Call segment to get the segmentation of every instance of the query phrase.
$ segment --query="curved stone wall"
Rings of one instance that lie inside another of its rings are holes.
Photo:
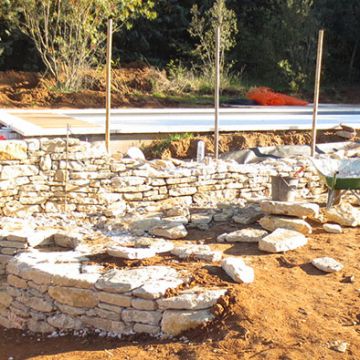
[[[0,291],[0,325],[10,328],[28,329],[33,332],[50,333],[62,331],[72,331],[76,334],[89,331],[101,332],[113,336],[127,335],[137,333],[144,333],[169,337],[178,335],[184,331],[213,320],[214,316],[210,308],[226,293],[226,289],[195,288],[179,290],[175,296],[166,297],[166,292],[184,285],[190,281],[191,275],[186,272],[180,272],[168,266],[152,266],[133,268],[107,270],[96,264],[89,264],[86,255],[77,251],[57,252],[45,252],[33,250],[19,254],[11,259],[7,266],[7,284]]]

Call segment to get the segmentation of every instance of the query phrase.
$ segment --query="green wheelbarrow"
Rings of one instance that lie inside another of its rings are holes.
[[[311,158],[313,164],[317,170],[322,181],[326,184],[328,191],[327,208],[339,203],[343,194],[350,191],[360,202],[360,159],[341,159],[341,160],[329,158],[321,158],[317,159]]]

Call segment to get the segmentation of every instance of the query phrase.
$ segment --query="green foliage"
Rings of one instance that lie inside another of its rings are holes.
[[[212,78],[215,76],[215,38],[216,28],[220,26],[221,35],[220,48],[220,64],[221,72],[224,72],[225,64],[225,54],[235,46],[235,36],[238,30],[237,28],[236,15],[234,11],[227,8],[225,0],[216,0],[211,8],[205,12],[201,13],[198,6],[194,5],[191,10],[192,18],[188,31],[191,36],[198,41],[193,54],[201,61],[201,73]]]
[[[52,75],[56,81],[58,89],[76,90],[81,86],[83,72],[87,67],[94,66],[103,52],[103,47],[106,36],[104,29],[107,19],[114,16],[116,27],[130,27],[132,19],[140,15],[151,17],[156,16],[152,10],[154,3],[150,1],[134,0],[61,0],[10,0],[7,9],[7,17],[32,39],[40,55],[48,73]]]

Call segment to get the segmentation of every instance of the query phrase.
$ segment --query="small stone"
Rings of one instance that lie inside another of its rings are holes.
[[[254,280],[254,271],[252,267],[246,265],[242,259],[240,258],[230,257],[223,260],[221,265],[223,269],[235,282],[242,283],[252,283]]]
[[[342,233],[342,229],[340,225],[336,224],[332,224],[328,223],[323,225],[323,228],[326,232],[331,233],[339,234]]]
[[[344,341],[337,340],[330,343],[330,348],[336,351],[341,353],[345,353],[347,351],[348,343]]]
[[[322,271],[330,273],[335,272],[341,271],[343,269],[343,265],[334,259],[329,257],[323,257],[321,258],[317,258],[313,260],[311,262],[313,266]]]
[[[213,217],[213,215],[208,213],[197,213],[191,215],[191,223],[196,224],[194,225],[203,224],[208,224],[212,221]]]
[[[283,252],[296,249],[297,248],[303,246],[307,244],[307,238],[302,234],[298,232],[293,230],[283,229],[279,228],[269,235],[265,237],[259,241],[259,249],[267,252],[274,253]]]

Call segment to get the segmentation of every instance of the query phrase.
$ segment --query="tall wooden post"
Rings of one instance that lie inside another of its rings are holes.
[[[109,19],[107,26],[107,39],[106,62],[106,118],[105,135],[105,139],[106,147],[108,154],[110,151],[110,121],[111,99],[111,71],[112,49],[112,19]]]
[[[214,133],[215,153],[215,159],[218,159],[219,153],[219,118],[220,96],[220,55],[221,33],[221,29],[219,24],[216,29],[215,40],[215,97],[214,95],[215,101],[215,120]]]
[[[312,127],[312,135],[311,152],[311,156],[315,155],[316,142],[317,128],[317,118],[319,98],[320,86],[321,70],[322,62],[323,48],[323,44],[324,30],[319,30],[318,43],[317,53],[316,72],[315,77],[314,100],[313,110]]]

